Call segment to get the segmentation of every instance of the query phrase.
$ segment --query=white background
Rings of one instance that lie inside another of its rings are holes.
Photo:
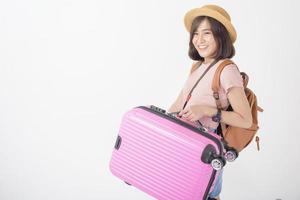
[[[167,109],[173,102],[187,77],[192,61],[187,57],[188,45],[188,35],[183,24],[183,16],[189,9],[209,3],[215,3],[225,8],[230,14],[238,33],[235,61],[242,71],[246,71],[250,77],[250,87],[256,92],[260,105],[265,109],[265,113],[259,115],[260,123],[261,151],[257,152],[254,143],[244,151],[236,162],[228,164],[225,171],[222,199],[229,200],[277,199],[292,200],[300,199],[300,179],[298,169],[300,164],[299,131],[299,54],[300,50],[299,5],[296,1],[261,1],[257,0],[237,1],[165,1],[155,0],[149,1],[129,0],[125,1],[69,0],[8,0],[1,0],[0,5],[0,200],[83,200],[152,199],[151,197],[133,187],[129,187],[110,173],[109,163],[122,115],[135,106],[154,104]]]

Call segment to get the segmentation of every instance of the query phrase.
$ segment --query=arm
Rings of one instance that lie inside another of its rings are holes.
[[[229,90],[228,94],[228,98],[231,105],[233,109],[233,111],[222,111],[221,118],[221,122],[232,126],[244,128],[250,128],[252,124],[252,117],[250,107],[244,91],[244,88],[240,87],[234,87]],[[189,107],[180,112],[179,115],[184,117],[192,121],[196,121],[200,119],[201,117],[205,116],[212,117],[217,113],[217,109],[215,107],[200,105],[193,105]]]
[[[222,122],[229,125],[244,128],[250,128],[252,125],[252,116],[250,106],[246,96],[243,88],[233,87],[228,93],[228,98],[230,103],[233,110],[234,111],[222,111]]]

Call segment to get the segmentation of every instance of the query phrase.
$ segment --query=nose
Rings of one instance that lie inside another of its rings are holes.
[[[200,34],[197,35],[197,37],[196,35],[194,39],[196,40],[194,40],[196,44],[200,44],[204,43],[204,39],[202,35]]]

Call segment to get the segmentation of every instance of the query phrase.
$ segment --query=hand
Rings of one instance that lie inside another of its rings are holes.
[[[211,107],[207,106],[199,105],[191,105],[193,106],[187,107],[178,114],[181,118],[181,116],[193,122],[194,122],[205,116],[207,116],[211,117],[217,112],[216,108]]]

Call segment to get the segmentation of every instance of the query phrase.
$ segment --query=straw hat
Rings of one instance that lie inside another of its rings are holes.
[[[207,16],[211,17],[215,19],[225,26],[225,27],[229,33],[232,43],[234,43],[236,39],[237,35],[234,27],[231,22],[231,19],[228,13],[222,8],[218,6],[214,5],[206,5],[200,8],[195,8],[189,11],[185,14],[184,21],[185,27],[189,33],[194,19],[199,16]]]

